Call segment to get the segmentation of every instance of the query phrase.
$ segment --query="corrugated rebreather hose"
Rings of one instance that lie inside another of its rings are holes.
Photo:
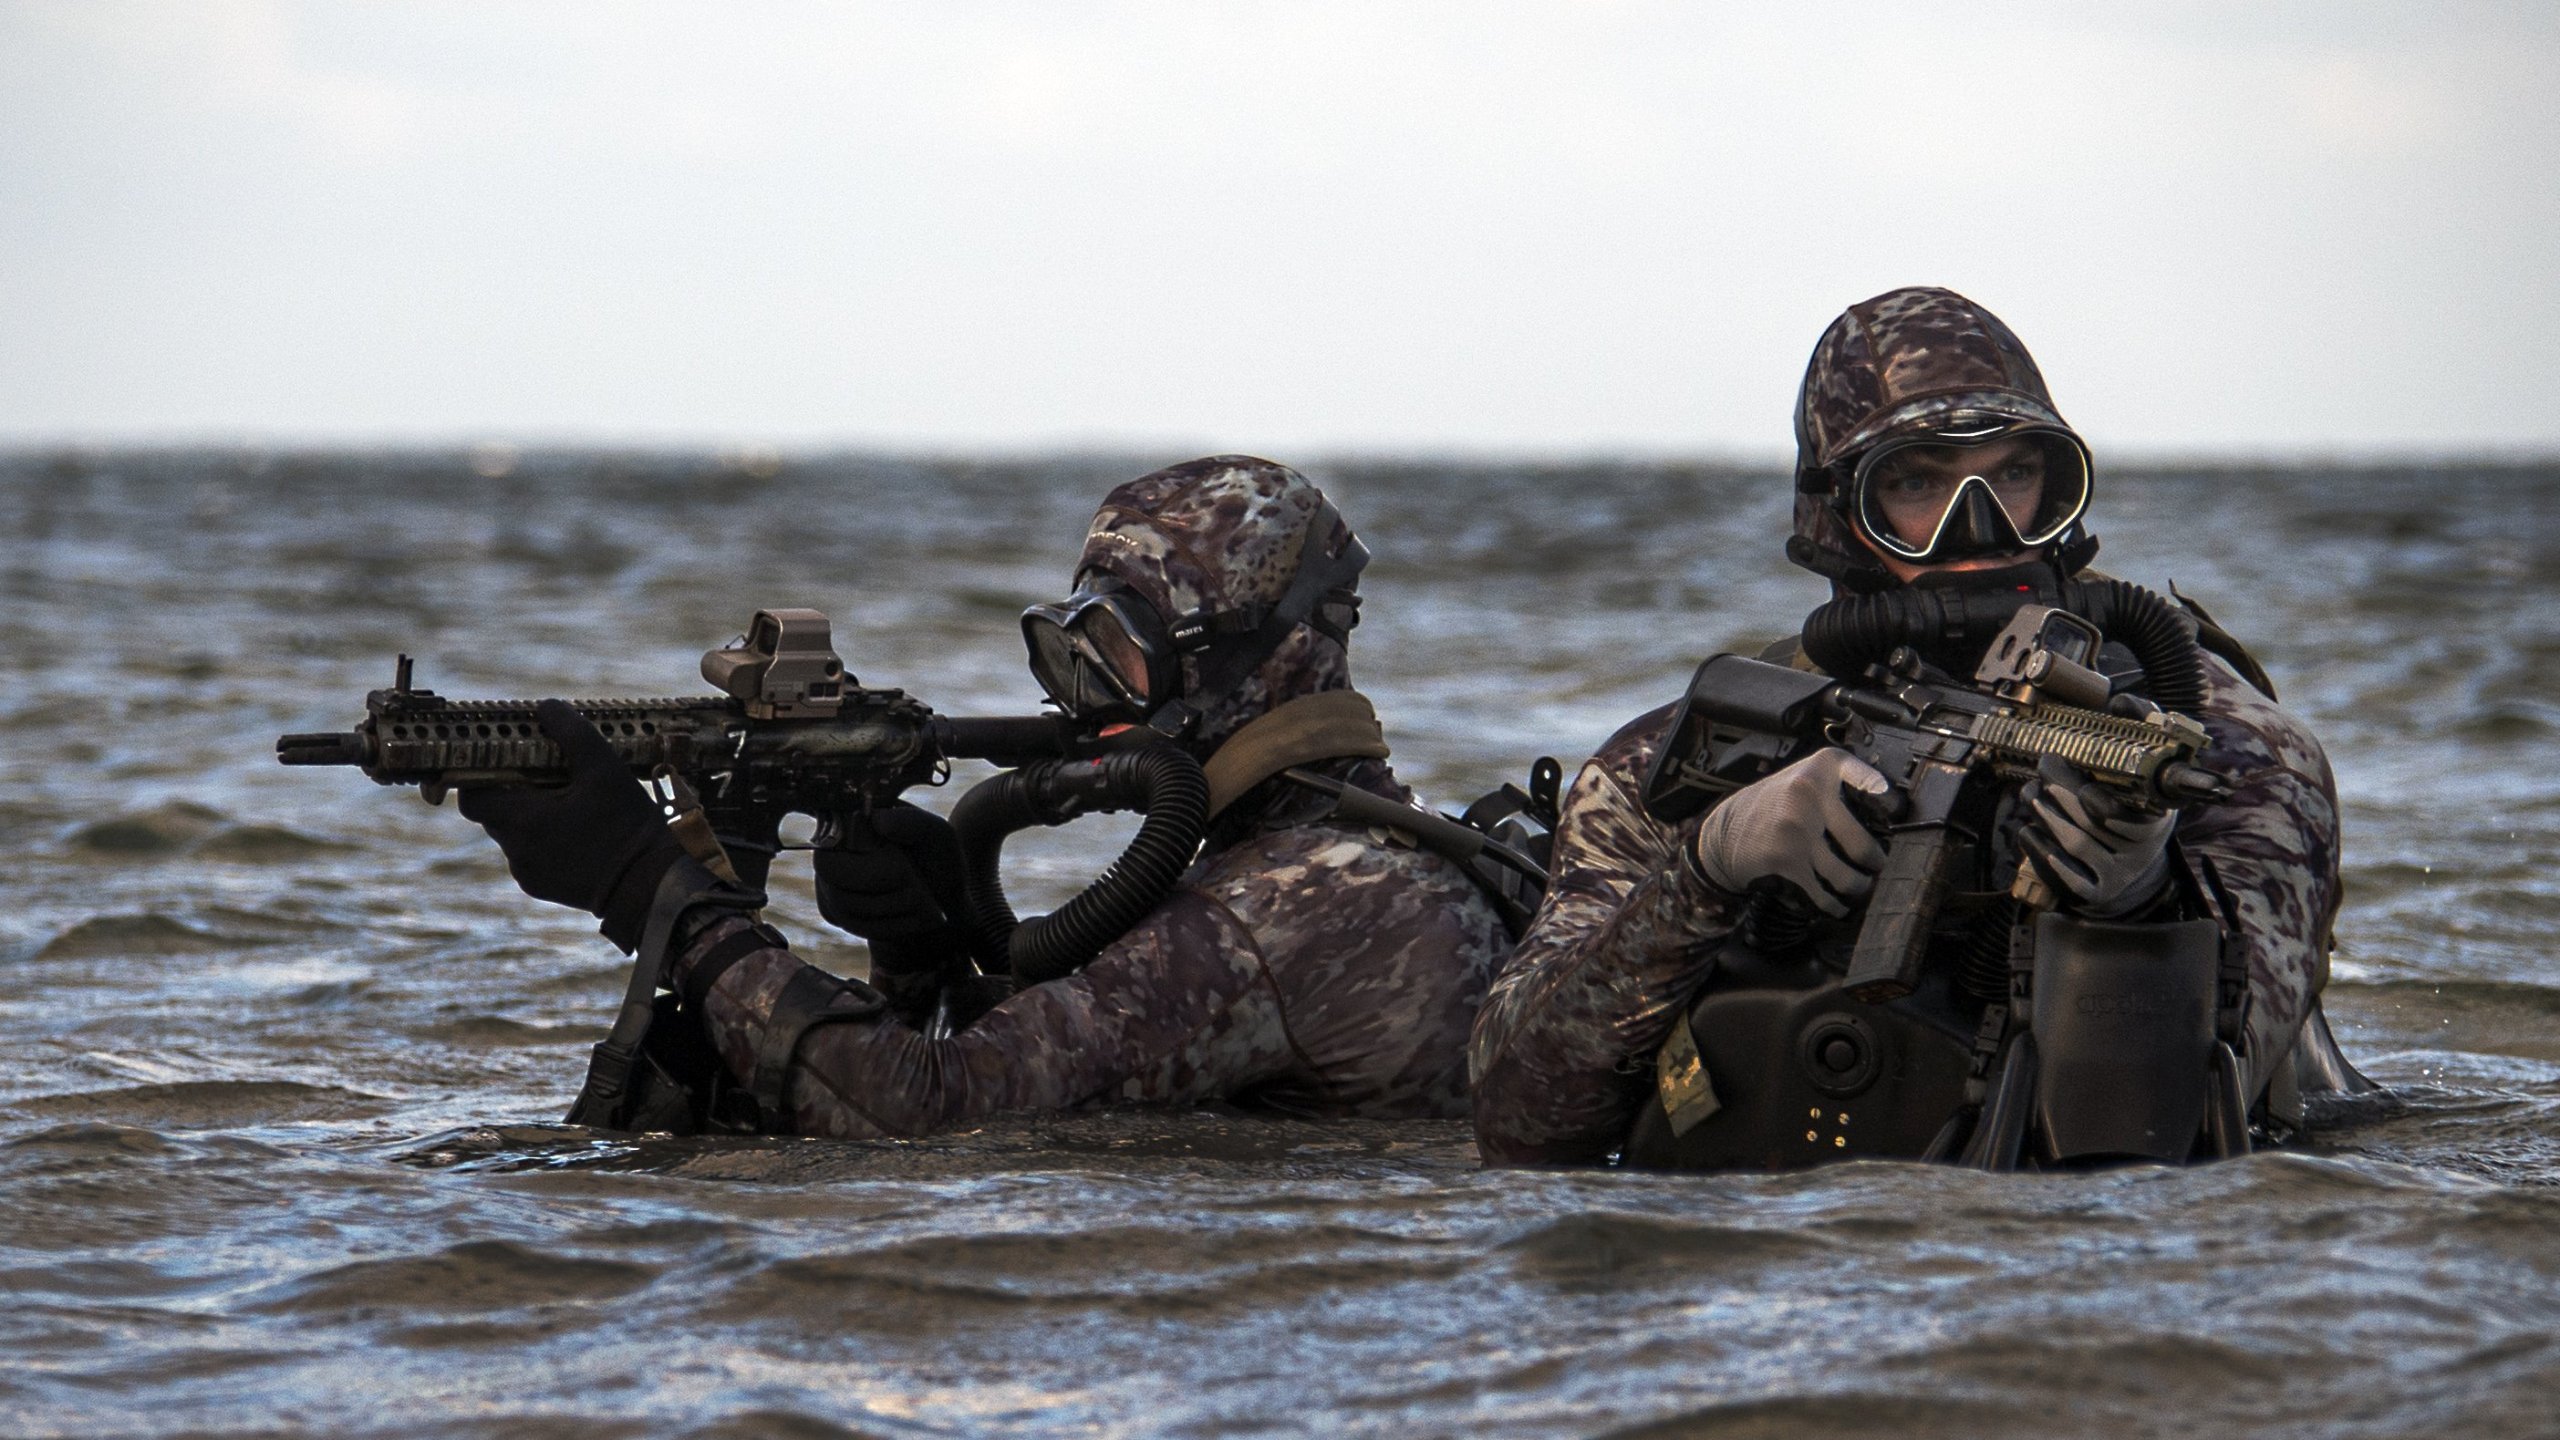
[[[1208,785],[1199,763],[1174,745],[1156,744],[1088,759],[1044,761],[995,775],[964,794],[950,815],[962,847],[969,925],[983,954],[1004,957],[1018,988],[1073,974],[1160,904],[1195,856],[1208,824]],[[1147,816],[1121,856],[1087,888],[1050,914],[1018,922],[1003,891],[1000,864],[1004,840],[1019,829],[1061,824],[1086,812],[1140,810]]]

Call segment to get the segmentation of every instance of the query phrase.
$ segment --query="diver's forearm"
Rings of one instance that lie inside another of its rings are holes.
[[[1102,1099],[1186,1101],[1234,1093],[1286,1067],[1292,1057],[1286,1032],[1251,957],[1221,945],[1169,945],[1158,931],[1202,919],[1170,906],[1074,976],[1025,989],[959,1033],[934,1039],[886,1014],[815,1026],[796,1042],[787,1093],[795,1133],[841,1138],[908,1137],[936,1133],[1008,1111],[1061,1110]],[[807,965],[783,947],[750,950],[721,973],[703,996],[701,1020],[729,1075],[742,1083],[753,1074],[784,988]],[[735,921],[722,921],[687,945],[687,963],[716,948]]]
[[[1700,876],[1683,846],[1612,909],[1564,898],[1548,907],[1496,984],[1475,1029],[1472,1046],[1476,1126],[1480,1150],[1488,1163],[1569,1163],[1602,1160],[1623,1142],[1652,1077],[1652,1058],[1712,967],[1714,950],[1738,920],[1741,901]]]

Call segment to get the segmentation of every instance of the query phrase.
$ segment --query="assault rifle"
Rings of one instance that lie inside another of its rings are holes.
[[[2094,667],[2102,637],[2096,625],[2063,609],[2029,604],[1995,638],[1969,685],[1934,673],[1905,645],[1856,683],[1730,654],[1714,655],[1699,668],[1647,782],[1644,801],[1654,817],[1674,824],[1823,745],[1839,745],[1877,768],[1907,802],[1887,834],[1887,858],[1865,912],[1844,986],[1857,998],[1874,1004],[1909,994],[1915,987],[1960,841],[1979,839],[1990,787],[2032,778],[2048,757],[2068,761],[2138,808],[2155,814],[2232,794],[2232,780],[2199,760],[2209,737],[2191,717],[2157,710],[2139,718],[2108,712],[2112,683]],[[2009,893],[2030,908],[2048,908],[2055,897],[2023,859]]]
[[[569,703],[600,731],[636,777],[662,784],[673,827],[690,852],[715,873],[735,882],[727,851],[737,849],[768,857],[778,849],[781,819],[794,812],[818,819],[820,847],[845,820],[920,784],[941,783],[954,758],[985,759],[1006,767],[1064,755],[1076,747],[1056,715],[976,719],[945,717],[898,690],[860,686],[833,651],[828,618],[813,609],[760,610],[741,639],[704,655],[700,671],[723,697],[578,700]],[[563,785],[570,777],[565,757],[535,724],[536,700],[456,701],[413,686],[412,660],[402,655],[393,687],[368,693],[365,717],[353,731],[284,735],[276,746],[283,765],[354,765],[381,785],[417,785],[431,805],[462,785]]]

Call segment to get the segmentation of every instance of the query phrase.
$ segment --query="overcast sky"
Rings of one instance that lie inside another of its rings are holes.
[[[2560,448],[2560,5],[1419,3],[401,4],[0,0],[0,438],[540,439],[1019,448],[1053,443],[1184,448],[1778,453],[1811,342],[1846,303],[1903,283],[1952,284],[2000,312],[2036,351],[2064,409],[2103,451]]]

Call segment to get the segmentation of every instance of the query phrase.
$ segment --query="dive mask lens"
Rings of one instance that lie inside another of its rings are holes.
[[[1946,431],[1878,445],[1858,462],[1851,485],[1854,512],[1860,531],[1882,551],[1909,561],[1925,563],[2033,549],[2060,539],[2085,512],[2091,493],[2091,470],[2086,450],[2074,435],[2048,427],[1998,428],[1974,435]]]
[[[1062,623],[1055,618],[1041,612],[1058,608],[1043,606],[1026,612],[1021,620],[1032,672],[1035,680],[1049,697],[1071,710],[1076,708],[1070,701],[1080,696],[1082,683],[1077,671],[1079,662]]]
[[[1148,655],[1144,647],[1130,634],[1116,607],[1096,606],[1079,615],[1070,628],[1073,638],[1082,642],[1083,649],[1095,657],[1109,676],[1115,688],[1141,704],[1150,699],[1153,688]]]
[[[1062,709],[1079,720],[1108,717],[1143,718],[1161,690],[1169,690],[1170,649],[1146,634],[1153,611],[1123,590],[1081,590],[1064,603],[1029,607],[1021,616],[1033,677]]]

